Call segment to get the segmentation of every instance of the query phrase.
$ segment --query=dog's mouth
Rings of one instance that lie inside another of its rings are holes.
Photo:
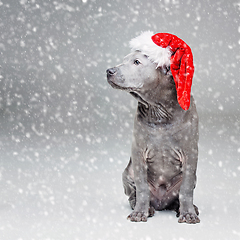
[[[130,93],[137,101],[142,103],[143,104],[147,107],[148,107],[148,103],[137,93],[131,88],[123,87],[118,85],[112,81],[108,78],[107,80],[110,85],[115,89],[125,90],[126,91]]]
[[[115,83],[108,78],[108,80],[107,78],[108,82],[114,89],[127,90],[127,88],[123,87],[120,86]]]

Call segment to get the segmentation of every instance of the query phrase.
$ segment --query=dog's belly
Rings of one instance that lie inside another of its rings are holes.
[[[167,145],[163,145],[160,150],[158,149],[151,149],[148,155],[151,158],[146,158],[146,161],[148,169],[148,181],[150,190],[152,194],[152,199],[155,199],[155,209],[163,209],[174,200],[178,196],[181,184],[182,178],[182,159],[180,151],[173,148]]]
[[[157,210],[161,210],[165,209],[174,202],[175,199],[178,199],[180,190],[180,188],[182,181],[182,175],[180,172],[180,174],[176,176],[169,181],[168,182],[162,181],[162,184],[157,183],[153,184],[150,180],[149,183],[149,187],[151,194],[150,201],[152,206]]]
[[[182,180],[182,166],[185,161],[185,155],[181,145],[178,139],[178,134],[169,134],[169,132],[159,130],[151,132],[149,130],[147,135],[146,132],[146,127],[143,135],[141,135],[141,130],[136,133],[133,148],[137,148],[143,155],[145,163],[147,166],[147,178],[149,186],[151,193],[151,203],[156,210],[161,210],[166,208],[172,202],[178,197]]]

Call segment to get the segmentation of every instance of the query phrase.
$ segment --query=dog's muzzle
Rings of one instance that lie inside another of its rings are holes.
[[[117,68],[115,67],[113,68],[111,68],[106,70],[107,74],[107,77],[110,77],[116,74],[117,70]]]

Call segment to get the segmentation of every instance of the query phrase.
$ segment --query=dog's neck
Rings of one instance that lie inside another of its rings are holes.
[[[164,75],[163,77],[161,74],[158,81],[167,83],[166,85],[160,84],[156,85],[151,91],[143,90],[136,92],[129,92],[138,102],[138,107],[137,116],[143,121],[148,124],[167,124],[172,122],[176,118],[181,117],[184,111],[180,106],[177,100],[177,93],[174,81],[172,76]],[[172,83],[172,85],[168,84],[168,83]]]
[[[163,105],[159,104],[157,105],[143,104],[140,102],[138,102],[138,117],[147,123],[152,124],[166,123],[172,119],[172,113],[166,109]]]

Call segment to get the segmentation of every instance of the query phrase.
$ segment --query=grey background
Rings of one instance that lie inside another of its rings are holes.
[[[101,1],[93,0],[44,1],[34,0],[0,0],[0,7],[0,152],[0,236],[0,240],[29,239],[155,239],[156,235],[161,239],[201,239],[207,237],[213,239],[240,239],[239,223],[240,173],[240,93],[239,71],[240,51],[240,0],[223,1],[163,0],[138,1],[134,0]],[[192,91],[196,101],[200,119],[200,132],[198,178],[198,183],[195,193],[195,201],[201,212],[201,225],[191,226],[178,224],[173,212],[160,212],[145,225],[130,223],[125,218],[131,212],[121,185],[121,173],[128,162],[130,151],[133,119],[136,108],[136,101],[124,92],[112,89],[106,82],[106,69],[117,65],[130,50],[128,46],[129,40],[145,30],[173,33],[188,43],[194,55],[195,70]]]

